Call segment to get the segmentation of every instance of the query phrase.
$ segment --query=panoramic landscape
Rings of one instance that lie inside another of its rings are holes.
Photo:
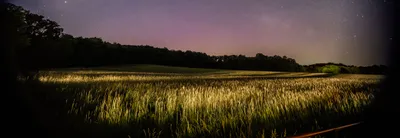
[[[90,6],[85,10],[80,6],[86,4],[81,1],[57,1],[43,0],[36,2],[27,2],[16,0],[1,4],[6,20],[4,29],[8,40],[4,52],[6,62],[10,64],[6,69],[10,79],[15,81],[20,99],[28,108],[18,112],[30,112],[35,120],[31,123],[38,133],[44,132],[49,137],[122,137],[126,138],[143,137],[252,137],[260,138],[307,137],[356,137],[361,136],[354,129],[358,125],[362,125],[366,118],[365,112],[371,112],[372,105],[382,90],[382,84],[389,70],[384,56],[385,49],[375,47],[385,41],[379,36],[365,34],[376,32],[380,29],[370,29],[368,33],[363,27],[371,26],[366,22],[361,25],[348,22],[358,22],[362,20],[374,20],[376,13],[369,12],[371,5],[381,5],[386,3],[359,1],[338,1],[316,2],[312,1],[296,2],[270,0],[266,10],[256,2],[243,3],[236,1],[223,8],[225,3],[207,1],[203,2],[186,3],[178,0],[175,4],[164,3],[160,1],[144,2],[92,2],[93,7],[101,8],[101,4],[108,4],[109,11],[126,8],[122,5],[140,5],[136,11],[122,10],[115,13],[104,12]],[[250,15],[256,15],[260,12],[266,14],[260,20],[268,30],[261,30],[256,22],[251,22]],[[137,26],[122,28],[133,21],[127,20],[129,13],[136,13],[133,18],[138,19]],[[243,25],[243,21],[236,20],[227,11],[244,14],[237,18],[249,19],[248,25]],[[299,10],[296,6],[307,7],[320,6],[331,9],[317,9]],[[150,5],[160,10],[148,11],[145,7]],[[316,11],[330,13],[326,18]],[[168,13],[169,18],[164,18],[163,10]],[[214,10],[222,13],[209,15]],[[348,17],[347,13],[355,14],[355,17]],[[309,25],[308,18],[315,20]],[[354,3],[362,5],[351,8]],[[109,20],[104,19],[119,15]],[[188,13],[181,12],[188,9]],[[336,21],[327,23],[331,19]],[[299,31],[305,27],[309,29]]]

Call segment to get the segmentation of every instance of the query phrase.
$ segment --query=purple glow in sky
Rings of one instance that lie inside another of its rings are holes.
[[[241,54],[254,57],[256,53],[262,53],[266,55],[285,55],[294,59],[301,64],[309,64],[325,62],[333,62],[356,65],[385,64],[385,58],[386,48],[382,46],[387,41],[379,30],[383,22],[379,22],[382,12],[377,6],[385,1],[359,0],[28,0],[13,0],[14,4],[24,7],[32,12],[41,14],[57,22],[63,27],[65,32],[75,36],[94,37],[99,37],[107,41],[133,45],[144,44],[159,47],[165,47],[176,50],[188,50],[204,52],[210,55]]]

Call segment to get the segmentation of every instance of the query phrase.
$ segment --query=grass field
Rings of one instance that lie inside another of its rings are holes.
[[[372,75],[332,75],[320,73],[300,73],[253,71],[241,71],[171,67],[150,65],[140,65],[127,67],[109,67],[86,69],[71,69],[48,71],[41,71],[37,77],[43,85],[52,86],[54,91],[53,95],[62,95],[64,102],[67,106],[68,114],[72,116],[80,116],[84,123],[94,125],[112,127],[113,130],[102,129],[101,133],[108,134],[114,137],[246,137],[283,137],[301,133],[324,129],[361,121],[362,117],[361,113],[374,99],[374,94],[379,92],[379,83],[384,76]]]

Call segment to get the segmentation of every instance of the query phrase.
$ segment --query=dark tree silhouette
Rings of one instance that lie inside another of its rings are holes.
[[[306,72],[323,72],[323,69],[327,67],[334,66],[338,66],[336,67],[340,68],[339,73],[348,74],[387,74],[388,70],[388,67],[384,65],[362,66],[345,65],[341,63],[315,63],[317,64],[308,65],[304,66]]]

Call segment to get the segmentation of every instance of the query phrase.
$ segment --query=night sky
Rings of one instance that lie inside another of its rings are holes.
[[[383,12],[379,5],[389,3],[384,0],[66,0],[15,0],[11,2],[35,13],[38,13],[59,23],[66,33],[76,36],[93,37],[99,37],[106,41],[135,45],[144,44],[159,47],[165,47],[176,50],[188,50],[204,52],[210,55],[241,54],[254,57],[256,53],[262,53],[266,55],[285,55],[294,59],[301,64],[309,64],[327,62],[333,62],[356,65],[385,64],[386,52],[385,44],[393,38],[383,35],[381,28],[384,24],[382,20]]]

